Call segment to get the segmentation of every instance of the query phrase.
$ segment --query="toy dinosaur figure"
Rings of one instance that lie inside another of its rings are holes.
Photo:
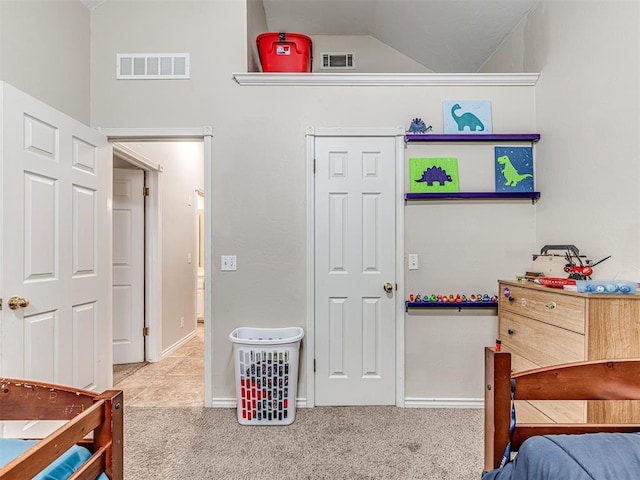
[[[414,118],[411,123],[409,130],[410,132],[415,134],[422,133],[426,133],[432,129],[431,125],[427,126],[421,118]]]
[[[497,158],[497,162],[505,167],[500,171],[504,177],[506,182],[504,186],[511,186],[515,187],[519,182],[527,178],[534,177],[530,174],[526,174],[522,175],[518,173],[518,172],[512,164],[508,156],[504,155]]]
[[[452,117],[456,123],[459,131],[464,131],[465,127],[468,127],[470,132],[479,131],[484,131],[485,129],[484,125],[478,117],[471,112],[467,112],[461,115],[456,115],[455,111],[463,108],[458,104],[454,104],[451,109],[451,113]]]

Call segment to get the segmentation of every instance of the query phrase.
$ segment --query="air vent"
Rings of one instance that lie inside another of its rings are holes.
[[[159,79],[186,79],[190,78],[189,70],[190,66],[190,57],[188,53],[181,53],[177,54],[117,54],[117,70],[116,79],[142,79],[146,80]]]
[[[321,56],[322,60],[321,67],[323,69],[355,69],[355,53],[351,52],[346,53],[338,52],[329,52],[327,53],[322,53]]]

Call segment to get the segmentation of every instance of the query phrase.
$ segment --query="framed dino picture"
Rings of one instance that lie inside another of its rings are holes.
[[[410,193],[416,193],[453,192],[459,192],[458,162],[458,158],[409,158],[410,182]]]
[[[533,153],[532,147],[511,147],[495,146],[495,192],[534,192],[534,176]]]
[[[492,133],[492,126],[491,101],[473,101],[451,100],[445,100],[443,103],[443,125],[445,134],[488,134]]]

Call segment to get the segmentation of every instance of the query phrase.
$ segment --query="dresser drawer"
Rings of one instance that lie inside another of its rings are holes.
[[[538,289],[526,288],[500,284],[499,315],[502,316],[502,312],[510,312],[561,327],[581,334],[585,334],[586,302],[585,298],[554,292],[552,288]]]
[[[508,312],[502,312],[499,323],[499,333],[503,346],[531,362],[542,367],[551,365],[581,361],[585,360],[585,336],[578,333]]]

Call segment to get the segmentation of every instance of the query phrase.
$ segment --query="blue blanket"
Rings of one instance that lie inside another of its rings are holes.
[[[640,478],[640,434],[605,433],[570,435],[551,435],[531,437],[524,442],[514,460],[501,469],[492,470],[482,476],[482,480],[636,480]]]
[[[60,456],[57,460],[46,468],[35,477],[34,480],[59,480],[66,479],[82,465],[92,454],[85,448],[77,446],[73,447]],[[10,439],[0,438],[0,468],[38,442],[37,440],[32,440]],[[95,480],[108,480],[108,477],[103,473]]]

